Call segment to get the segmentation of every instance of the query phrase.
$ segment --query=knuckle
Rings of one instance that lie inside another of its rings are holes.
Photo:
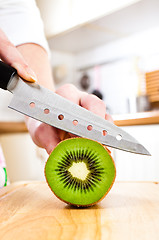
[[[90,98],[90,100],[94,101],[94,102],[102,107],[105,107],[105,105],[104,101],[99,98],[93,94],[89,94],[88,98],[89,96]]]
[[[27,63],[26,62],[22,62],[22,64],[23,68],[27,71],[29,67]]]
[[[36,129],[34,134],[36,141],[40,142],[41,140],[42,137],[43,139],[43,134],[45,130],[45,125],[44,124],[40,124]]]
[[[79,92],[76,87],[72,84],[68,83],[69,84],[66,84],[56,90],[56,93],[73,102],[77,104],[79,103]]]

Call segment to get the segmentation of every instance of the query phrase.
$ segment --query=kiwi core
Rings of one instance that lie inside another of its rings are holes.
[[[81,180],[85,180],[90,171],[87,169],[87,165],[83,162],[73,162],[73,163],[69,169],[67,170],[70,172],[72,176]]]

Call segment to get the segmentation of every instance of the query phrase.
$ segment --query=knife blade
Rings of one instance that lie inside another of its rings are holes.
[[[72,133],[79,136],[88,138],[99,142],[107,146],[130,152],[140,154],[146,155],[150,155],[146,148],[136,140],[136,139],[126,132],[112,123],[102,118],[80,106],[70,101],[47,89],[36,83],[29,83],[22,80],[17,74],[16,70],[5,64],[0,61],[0,87],[13,93],[13,97],[8,107],[21,113],[28,116],[55,127]]]

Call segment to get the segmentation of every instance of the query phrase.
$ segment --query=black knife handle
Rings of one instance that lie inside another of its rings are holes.
[[[5,90],[7,90],[7,86],[9,82],[15,75],[16,73],[17,75],[17,70],[12,67],[1,61],[0,62],[0,88],[1,88]]]

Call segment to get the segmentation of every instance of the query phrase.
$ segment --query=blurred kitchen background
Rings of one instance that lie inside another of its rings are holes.
[[[152,155],[151,157],[143,156],[112,149],[112,153],[116,163],[117,169],[117,180],[124,181],[159,181],[159,74],[159,0],[93,0],[36,0],[37,4],[40,10],[44,23],[46,36],[50,47],[50,57],[55,84],[58,87],[66,83],[71,83],[84,91],[96,94],[103,99],[106,104],[107,112],[111,114],[115,123],[130,133],[149,150]],[[7,163],[7,169],[11,181],[24,180],[39,180],[44,179],[44,164],[48,157],[45,151],[35,146],[32,142],[23,122],[23,116],[8,109],[6,110],[6,105],[9,103],[11,96],[1,91],[4,100],[0,102],[0,140]]]

